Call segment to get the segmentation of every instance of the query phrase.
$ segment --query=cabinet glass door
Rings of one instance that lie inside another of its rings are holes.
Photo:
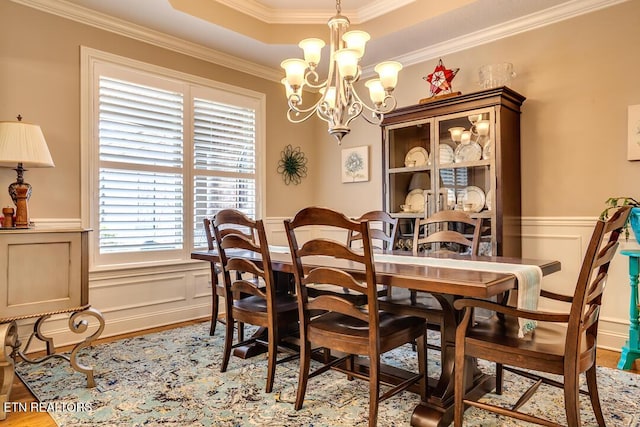
[[[432,189],[432,121],[422,121],[417,123],[387,129],[387,135],[386,156],[389,162],[386,178],[387,194],[387,210],[397,216],[415,217],[424,215],[426,201],[424,192]]]
[[[435,173],[438,177],[435,191],[438,195],[439,209],[455,209],[464,211],[475,218],[483,218],[484,233],[480,253],[486,256],[496,252],[491,243],[494,239],[495,207],[493,195],[495,191],[495,178],[494,163],[491,149],[494,143],[494,118],[493,109],[483,109],[442,117],[437,121],[436,126],[438,139],[437,144],[438,153]]]

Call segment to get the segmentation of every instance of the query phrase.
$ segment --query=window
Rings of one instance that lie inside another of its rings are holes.
[[[85,194],[92,194],[83,210],[83,223],[92,228],[91,260],[94,267],[128,264],[188,260],[192,248],[206,246],[202,222],[203,218],[225,208],[235,208],[254,218],[260,215],[259,190],[262,184],[260,163],[264,132],[261,127],[264,105],[264,95],[83,48],[83,78],[88,112],[85,117],[87,145],[83,158],[87,165]]]

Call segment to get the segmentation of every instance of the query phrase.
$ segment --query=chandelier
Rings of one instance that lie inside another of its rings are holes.
[[[304,39],[298,45],[304,50],[304,59],[286,59],[281,64],[287,75],[282,81],[285,87],[288,104],[287,119],[293,123],[301,123],[316,113],[320,118],[328,123],[328,132],[336,138],[339,144],[344,136],[350,132],[349,124],[356,118],[362,115],[368,123],[379,125],[385,113],[392,111],[396,106],[396,100],[391,94],[397,83],[398,72],[403,68],[401,63],[393,61],[386,61],[379,64],[374,68],[379,77],[367,81],[365,85],[369,90],[369,95],[373,106],[367,105],[356,92],[354,85],[360,78],[362,72],[359,62],[365,52],[365,44],[370,38],[369,34],[363,31],[346,31],[350,23],[346,16],[341,15],[341,1],[336,0],[336,14],[327,22],[330,29],[330,54],[327,78],[321,82],[316,69],[320,61],[321,51],[325,44],[323,40],[315,38]],[[302,91],[305,87],[313,91],[318,91],[321,96],[315,103],[305,108],[302,104]]]

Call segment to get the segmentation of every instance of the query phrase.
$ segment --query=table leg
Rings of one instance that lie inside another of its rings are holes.
[[[640,329],[639,310],[638,308],[640,303],[639,299],[638,288],[640,268],[640,252],[632,254],[626,251],[622,251],[622,253],[629,256],[630,294],[630,318],[629,337],[622,350],[620,360],[618,364],[618,369],[628,370],[632,368],[636,359],[640,358]]]
[[[15,373],[14,368],[13,354],[18,339],[17,326],[15,320],[8,323],[0,324],[0,342],[2,345],[2,350],[0,353],[0,420],[6,419],[5,404],[9,399]]]
[[[443,308],[443,319],[441,327],[441,374],[435,387],[429,389],[427,402],[421,402],[415,409],[411,418],[411,426],[418,427],[441,427],[448,426],[453,422],[454,400],[454,371],[455,349],[455,332],[458,322],[458,315],[453,306],[454,299],[450,296],[433,294]],[[476,358],[470,358],[464,365],[468,371],[466,375],[467,381],[467,398],[478,399],[495,388],[495,377],[483,373],[478,369]]]

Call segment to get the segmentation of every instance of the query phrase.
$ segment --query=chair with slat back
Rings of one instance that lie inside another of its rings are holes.
[[[359,221],[369,221],[370,227],[370,234],[373,249],[382,252],[393,249],[394,244],[397,236],[397,228],[398,220],[385,211],[376,210],[367,212],[354,220]],[[317,284],[308,288],[309,295],[314,297],[323,294],[339,292],[337,293],[347,295],[347,298],[359,305],[366,303],[366,296],[362,294],[352,292],[348,289],[336,290],[332,285]],[[362,237],[358,232],[354,232],[350,230],[347,234],[347,246],[354,248],[362,247]],[[378,285],[378,296],[381,297],[388,295],[389,290],[386,286]]]
[[[360,221],[369,221],[370,227],[370,236],[372,240],[372,245],[374,249],[385,251],[393,249],[397,236],[398,219],[393,217],[388,212],[377,210],[367,212],[355,220]],[[350,231],[347,238],[347,245],[353,247],[357,245],[361,245],[362,237],[359,233],[355,233]]]
[[[464,212],[453,210],[443,210],[425,218],[417,218],[415,224],[415,230],[412,250],[416,253],[421,249],[428,251],[437,252],[447,251],[457,253],[466,253],[477,255],[479,250],[481,226],[481,218],[472,218]],[[471,239],[464,233],[468,231],[471,235]]]
[[[331,367],[368,380],[370,393],[369,416],[369,426],[377,425],[378,403],[419,381],[423,398],[427,397],[423,374],[418,373],[401,386],[393,387],[380,395],[380,354],[415,340],[419,341],[418,363],[422,373],[425,366],[424,335],[426,329],[424,319],[408,316],[400,316],[378,311],[376,280],[369,225],[367,221],[355,221],[342,214],[326,208],[310,207],[299,211],[293,219],[284,221],[293,261],[300,320],[300,373],[295,405],[296,411],[302,407],[309,379],[326,371]],[[352,249],[346,243],[324,238],[313,238],[299,247],[299,236],[309,226],[322,226],[323,229],[349,231],[362,236],[362,249]],[[315,283],[330,284],[338,288],[344,287],[366,295],[366,305],[358,305],[339,294],[324,294],[312,299],[306,290]],[[310,374],[311,347],[318,348],[328,348],[347,355],[330,361]],[[359,371],[354,374],[353,355],[369,356],[369,376]],[[327,266],[317,266],[312,263],[320,257],[327,262]],[[344,268],[348,266],[359,268],[360,274]]]
[[[214,234],[220,257],[224,281],[225,313],[226,328],[224,350],[221,372],[226,372],[232,348],[256,342],[256,336],[232,346],[234,320],[241,324],[246,323],[266,328],[268,332],[268,370],[266,386],[266,393],[272,392],[280,340],[280,330],[297,321],[297,304],[295,296],[285,293],[277,293],[276,289],[265,229],[262,220],[252,220],[239,211],[229,209],[220,211],[214,218]],[[248,259],[246,254],[250,254],[256,259]]]
[[[412,249],[413,253],[417,255],[418,251],[422,249],[434,254],[456,252],[471,255],[477,255],[479,246],[481,219],[474,219],[464,212],[451,210],[442,210],[426,218],[417,218],[415,222],[414,237]],[[443,312],[439,301],[429,293],[413,291],[402,289],[393,289],[388,297],[381,299],[381,307],[386,311],[397,313],[424,317],[427,321],[430,329],[440,330]],[[429,348],[438,349],[439,347],[430,345]],[[444,298],[442,295],[436,298]]]
[[[581,426],[579,399],[580,392],[589,396],[598,425],[603,427],[605,423],[599,399],[596,374],[596,351],[599,313],[610,263],[617,250],[619,236],[630,214],[630,207],[624,207],[614,213],[608,221],[597,221],[585,254],[572,297],[542,290],[541,296],[570,304],[566,312],[550,312],[519,309],[482,300],[462,299],[455,302],[454,307],[465,312],[456,332],[455,383],[455,427],[462,427],[465,406],[473,406],[505,416],[542,425],[555,426],[560,424],[519,411],[542,383],[563,388],[566,419],[569,426]],[[474,401],[466,398],[464,389],[465,379],[464,370],[467,359],[476,357],[497,363],[497,393],[502,393],[502,369],[533,379],[535,382],[511,408]],[[519,338],[518,317],[537,321],[537,327],[523,338]],[[487,320],[470,322],[473,310],[478,308],[492,310],[499,314]],[[581,390],[579,386],[579,375],[585,372],[588,390]],[[563,383],[537,373],[557,374],[563,377]]]

